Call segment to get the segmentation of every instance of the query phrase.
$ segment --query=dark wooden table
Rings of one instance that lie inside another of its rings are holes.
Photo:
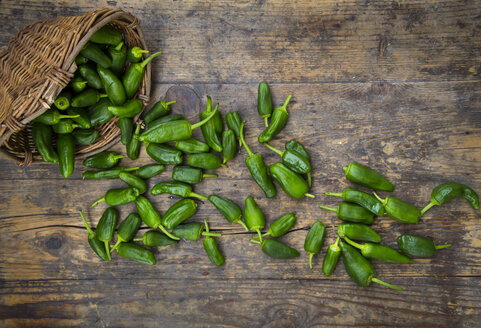
[[[172,111],[183,113],[193,122],[210,94],[223,112],[238,110],[246,121],[247,142],[271,164],[279,158],[255,141],[264,124],[256,113],[257,85],[262,79],[270,83],[275,105],[280,105],[289,94],[293,94],[287,127],[271,144],[279,148],[292,137],[304,143],[312,155],[314,199],[292,200],[281,191],[274,199],[267,200],[251,178],[244,164],[245,149],[225,168],[218,170],[219,178],[203,181],[194,191],[206,195],[216,193],[243,203],[246,196],[253,195],[270,222],[286,212],[294,211],[299,219],[293,231],[280,239],[301,251],[308,228],[318,219],[327,226],[327,237],[321,256],[315,256],[313,269],[309,271],[307,255],[288,261],[270,259],[248,240],[253,235],[229,223],[208,203],[200,203],[194,220],[208,219],[214,231],[223,233],[219,243],[227,261],[223,267],[215,267],[204,254],[202,243],[185,242],[155,250],[158,264],[152,267],[121,259],[114,253],[112,263],[102,262],[90,251],[78,209],[86,210],[90,224],[95,225],[106,205],[88,209],[91,202],[122,182],[113,180],[93,182],[81,179],[81,161],[70,179],[62,179],[56,166],[39,162],[23,169],[5,158],[0,163],[0,325],[12,327],[68,326],[103,327],[143,326],[154,327],[276,327],[365,326],[478,327],[481,317],[481,216],[463,198],[429,210],[417,225],[400,224],[383,216],[373,226],[391,247],[400,233],[415,233],[430,236],[438,243],[453,243],[453,247],[438,252],[433,258],[418,260],[408,265],[373,263],[378,277],[405,288],[401,293],[375,284],[368,288],[357,287],[349,278],[341,262],[333,276],[325,278],[320,269],[327,246],[334,241],[339,220],[332,213],[320,210],[318,204],[336,206],[339,200],[322,195],[327,191],[339,191],[351,185],[343,176],[342,167],[352,161],[359,161],[384,173],[396,186],[395,195],[421,208],[428,203],[431,191],[437,184],[450,180],[465,183],[481,192],[481,5],[479,1],[200,1],[76,1],[0,1],[0,46],[4,47],[12,36],[27,23],[55,16],[74,15],[107,6],[124,9],[138,17],[151,50],[164,50],[164,55],[154,62],[152,99],[178,100]],[[165,196],[148,196],[162,213],[178,199]],[[153,162],[143,148],[139,161],[123,161],[124,165],[142,165]],[[169,170],[148,182],[150,186],[169,178]],[[118,209],[123,217],[135,209],[131,204]],[[112,149],[125,152],[119,144]]]

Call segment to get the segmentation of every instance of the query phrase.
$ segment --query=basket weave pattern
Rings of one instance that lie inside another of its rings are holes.
[[[137,19],[130,14],[119,10],[103,9],[76,16],[54,18],[29,24],[12,38],[6,48],[0,51],[0,150],[18,161],[20,165],[29,165],[33,159],[40,159],[31,136],[31,128],[29,122],[49,109],[60,92],[71,80],[77,67],[75,58],[93,33],[106,24],[114,25],[122,34],[127,47],[138,46],[147,49],[145,41]],[[87,156],[108,148],[117,141],[120,132],[114,119],[96,128],[100,131],[100,136],[93,144],[77,148],[77,155]],[[149,100],[151,77],[151,64],[146,67],[144,78],[137,96],[146,106]]]

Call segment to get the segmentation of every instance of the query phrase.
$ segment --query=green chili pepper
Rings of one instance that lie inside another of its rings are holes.
[[[93,231],[92,230],[88,224],[86,219],[82,211],[79,211],[80,214],[86,228],[88,232],[88,242],[91,248],[95,253],[98,257],[105,261],[109,261],[109,256],[106,250],[103,242],[99,240],[95,232]]]
[[[284,191],[287,194],[291,197],[296,199],[300,199],[304,196],[312,198],[315,198],[315,196],[311,194],[307,193],[309,188],[307,182],[299,175],[291,170],[281,162],[279,162],[271,165],[269,168],[271,175],[278,183]]]
[[[150,133],[155,129],[161,124],[179,120],[185,120],[185,119],[182,115],[178,114],[171,114],[157,119],[151,122],[147,125],[147,129],[144,132],[150,131],[147,133]]]
[[[118,119],[118,124],[121,134],[121,143],[125,145],[126,145],[130,142],[133,135],[133,122],[132,118],[128,117],[122,117]]]
[[[203,200],[207,200],[207,197],[200,195],[196,193],[192,192],[192,187],[188,184],[182,182],[170,181],[161,182],[156,184],[150,191],[152,195],[167,194],[175,195],[184,198],[198,198]]]
[[[178,240],[173,240],[163,233],[155,230],[150,230],[145,233],[142,237],[143,238],[137,238],[133,240],[136,241],[141,241],[145,246],[152,247],[161,247],[176,244],[178,243]]]
[[[265,226],[266,222],[264,214],[255,201],[252,196],[250,196],[245,199],[244,215],[245,223],[247,227],[248,231],[255,231],[258,233],[259,239],[262,243],[262,235],[261,231]]]
[[[119,178],[120,171],[121,172],[127,172],[134,171],[139,169],[139,167],[129,167],[131,168],[123,167],[115,167],[110,169],[98,171],[85,171],[82,175],[83,178],[94,179],[112,179]]]
[[[118,106],[112,106],[108,107],[108,110],[112,112],[115,115],[121,118],[131,118],[137,115],[142,111],[143,105],[142,101],[141,101],[137,99],[130,99],[132,100],[128,100],[125,104]]]
[[[176,103],[176,101],[164,102],[166,101],[160,100],[144,115],[143,120],[146,124],[148,124],[159,118],[166,116],[169,112],[170,110],[169,106],[172,104]]]
[[[104,88],[103,87],[102,80],[101,80],[99,75],[98,75],[96,67],[93,66],[88,64],[84,64],[79,66],[78,69],[80,76],[86,80],[91,88],[100,89]]]
[[[89,40],[91,42],[101,44],[114,45],[119,44],[122,40],[122,34],[116,29],[113,26],[109,25],[105,25],[102,27],[93,34]]]
[[[57,163],[59,160],[58,154],[56,152],[52,144],[52,129],[50,126],[40,123],[32,123],[32,138],[39,153],[44,161],[53,163]]]
[[[79,125],[74,123],[71,119],[63,119],[58,123],[52,126],[54,132],[58,134],[69,134],[73,132]]]
[[[71,96],[70,92],[64,91],[62,91],[57,97],[54,102],[55,106],[60,110],[65,110],[69,108],[70,106]]]
[[[165,166],[161,164],[148,164],[138,169],[134,174],[138,177],[144,179],[148,179],[153,177],[159,174],[165,170]]]
[[[106,96],[107,95],[101,94],[95,89],[87,89],[76,95],[72,98],[71,105],[73,107],[88,107],[93,105],[99,102],[100,99]]]
[[[372,224],[374,220],[374,214],[361,206],[356,204],[345,202],[341,202],[337,209],[328,207],[321,205],[318,207],[329,211],[336,212],[338,218],[344,221],[359,223],[368,224]]]
[[[126,172],[120,172],[119,174],[119,178],[126,183],[131,187],[138,189],[139,193],[142,194],[146,192],[147,190],[147,185],[145,181],[137,176],[133,174]]]
[[[217,237],[221,237],[221,234],[213,233],[204,231],[204,227],[200,223],[196,222],[190,222],[190,223],[178,225],[172,230],[172,234],[185,240],[193,241],[197,241],[203,236]]]
[[[134,134],[128,143],[126,149],[127,154],[130,159],[134,160],[138,158],[140,153],[140,142],[139,138],[140,134],[140,127],[141,127],[139,123],[138,122],[134,133]]]
[[[39,116],[32,120],[32,123],[39,123],[47,125],[53,125],[57,124],[63,119],[74,118],[78,116],[76,115],[63,115],[57,110],[53,109],[49,109]]]
[[[382,240],[379,234],[367,225],[356,223],[341,223],[338,227],[338,236],[342,238],[347,237],[351,239],[378,243]]]
[[[83,56],[80,54],[78,54],[75,59],[75,63],[78,65],[84,64],[88,62],[88,59]]]
[[[210,148],[207,144],[199,140],[192,138],[191,139],[176,141],[174,143],[175,148],[183,152],[184,153],[190,154],[203,153],[207,152],[211,149]]]
[[[76,93],[80,93],[82,91],[86,88],[88,82],[85,80],[80,76],[76,76],[70,81],[69,85],[72,90]],[[70,100],[69,102],[69,107],[70,105]]]
[[[110,251],[116,250],[119,247],[121,243],[131,241],[135,235],[138,231],[142,221],[140,217],[137,213],[132,213],[127,216],[127,218],[120,223],[117,234],[117,242]]]
[[[111,45],[107,50],[109,54],[112,61],[112,65],[108,68],[117,76],[121,76],[124,70],[127,58],[127,49],[123,43],[124,42],[119,42],[119,43],[115,45]]]
[[[212,110],[211,99],[208,95],[207,97],[207,105],[205,110],[200,113],[200,120],[202,121],[212,116],[212,120],[207,121],[206,124],[202,125],[201,128],[202,134],[206,142],[214,151],[218,152],[222,152],[222,144],[220,138],[220,134],[222,131],[222,118],[220,118],[220,127],[219,124],[219,116],[216,116],[218,112],[218,105]],[[219,133],[219,127],[221,128]]]
[[[264,143],[270,141],[274,137],[285,127],[288,117],[288,113],[286,108],[288,104],[291,99],[292,95],[289,95],[287,99],[282,107],[278,107],[274,110],[272,114],[270,123],[268,127],[259,135],[258,140],[259,143]]]
[[[107,68],[105,68],[98,64],[97,70],[107,95],[113,104],[117,106],[123,105],[124,107],[128,107],[133,100],[142,104],[141,100],[132,99],[125,104],[127,97],[122,83],[115,73],[111,71]],[[126,115],[119,115],[114,112],[117,116],[123,117]],[[137,114],[131,115],[133,116]]]
[[[133,260],[142,263],[152,265],[156,265],[156,260],[154,255],[151,251],[136,244],[130,243],[121,243],[117,249],[117,253],[122,257],[126,259]]]
[[[366,259],[357,251],[353,247],[346,243],[341,240],[340,243],[341,252],[345,268],[352,280],[357,284],[362,287],[367,287],[373,282],[377,283],[390,288],[397,290],[402,290],[402,288],[397,286],[392,285],[382,281],[374,277],[375,273],[370,262]]]
[[[144,62],[131,64],[125,73],[122,80],[124,87],[126,92],[127,98],[132,98],[139,88],[143,78],[145,68],[150,61],[157,56],[163,53],[161,52],[157,52],[143,61]]]
[[[271,116],[273,109],[272,99],[270,89],[267,83],[265,82],[260,82],[258,86],[258,90],[257,109],[260,117],[264,119],[265,125],[267,128],[268,126],[268,118],[271,117]]]
[[[233,159],[235,156],[237,149],[237,143],[235,134],[233,130],[229,129],[222,132],[222,144],[223,152],[222,150],[223,158],[223,164],[224,164],[228,161]]]
[[[229,129],[233,130],[235,134],[236,138],[238,138],[239,140],[239,146],[243,146],[240,140],[240,131],[242,122],[242,119],[239,113],[240,112],[234,111],[236,112],[230,112],[226,114],[225,119],[227,125]]]
[[[240,139],[242,144],[246,150],[248,157],[245,158],[245,163],[251,174],[254,180],[264,192],[267,198],[272,198],[276,196],[277,191],[275,186],[271,178],[267,172],[267,167],[265,163],[261,154],[255,154],[251,151],[244,138],[244,129],[245,121],[241,123],[240,134]]]
[[[353,246],[361,250],[361,254],[366,258],[381,262],[390,263],[410,263],[413,261],[406,256],[398,252],[394,249],[388,246],[374,243],[367,242],[363,244],[359,244],[351,240],[347,237],[343,237],[347,242]]]
[[[105,54],[99,46],[93,43],[89,42],[86,43],[86,44],[80,52],[81,55],[90,60],[105,68],[108,68],[112,63],[111,59]]]
[[[140,140],[144,142],[164,143],[169,141],[173,141],[184,140],[192,138],[192,131],[197,128],[202,126],[206,123],[212,118],[215,113],[215,111],[210,114],[210,116],[199,122],[193,125],[189,121],[185,120],[176,120],[164,123],[159,124],[153,128],[150,127],[140,135]]]
[[[296,173],[301,174],[309,174],[311,171],[311,166],[308,159],[303,156],[295,151],[287,150],[283,152],[271,146],[267,143],[264,143],[265,146],[276,153],[281,156],[283,164]]]
[[[176,203],[171,206],[166,212],[162,218],[162,224],[168,229],[172,229],[195,214],[197,209],[197,203],[191,199],[181,199]]]
[[[112,105],[111,101],[107,98],[102,98],[99,102],[95,104],[88,108],[88,113],[90,120],[92,126],[94,127],[105,123],[112,119],[114,116],[108,109],[108,107],[112,106]]]
[[[322,270],[325,276],[330,276],[334,271],[337,265],[339,258],[341,254],[341,250],[339,246],[340,239],[341,238],[337,237],[336,242],[332,244],[329,246],[323,261]]]
[[[117,227],[118,214],[117,210],[112,207],[108,207],[104,212],[97,225],[96,232],[97,238],[104,243],[109,262],[111,259],[109,246],[109,242],[113,239],[116,225]]]
[[[295,224],[296,222],[296,218],[294,214],[292,213],[288,213],[282,216],[271,224],[267,233],[263,234],[262,237],[271,236],[275,238],[279,237],[283,235],[289,231]]]
[[[324,242],[325,230],[325,226],[319,220],[313,224],[306,237],[304,245],[304,249],[309,255],[309,266],[312,270],[312,259],[315,254],[320,253],[322,247]]]
[[[203,178],[208,177],[217,178],[217,175],[213,174],[203,174],[202,169],[190,167],[191,166],[178,166],[173,167],[172,174],[172,179],[178,181],[184,182],[190,184],[196,184],[201,182]]]
[[[99,131],[92,129],[76,129],[72,134],[74,137],[77,145],[86,146],[91,144],[97,140],[99,136]]]
[[[381,174],[366,166],[353,162],[348,165],[347,167],[343,167],[347,179],[359,185],[376,190],[388,191],[390,192],[394,191],[394,186],[383,176]]]
[[[80,128],[85,129],[89,129],[91,128],[91,124],[90,119],[86,110],[79,108],[74,108],[70,107],[72,108],[68,108],[67,113],[70,115],[75,116],[79,116],[72,119],[72,120],[77,123]]]
[[[285,145],[285,149],[288,150],[294,151],[300,154],[305,158],[309,160],[310,160],[311,156],[310,155],[306,150],[301,143],[293,139],[293,140],[288,141]]]
[[[217,244],[215,240],[212,236],[206,235],[203,242],[204,248],[208,256],[212,263],[213,263],[217,266],[219,266],[223,265],[225,261],[223,256],[219,249]],[[206,220],[204,220],[205,228],[206,232],[209,233],[209,228]]]
[[[162,164],[174,165],[182,163],[183,159],[183,155],[181,151],[172,148],[164,144],[150,143],[146,146],[146,151],[149,156],[156,161]]]
[[[193,154],[189,156],[188,160],[188,164],[193,167],[196,167],[204,169],[214,170],[218,169],[221,165],[221,161],[219,157],[215,154],[211,153],[199,153],[197,154]]]
[[[75,164],[75,141],[74,137],[70,134],[60,134],[57,139],[57,152],[59,160],[59,167],[61,174],[64,178],[67,178],[73,173]]]
[[[248,227],[242,221],[242,211],[240,207],[233,201],[227,198],[221,197],[217,195],[211,195],[207,198],[227,220],[232,223],[237,223],[243,226],[246,231],[249,231]]]
[[[421,216],[421,211],[414,206],[396,197],[387,197],[383,200],[374,192],[375,197],[381,202],[382,202],[387,216],[397,221],[405,223],[416,224]]]
[[[152,203],[146,198],[140,195],[135,201],[136,207],[139,214],[143,222],[149,227],[154,229],[158,228],[169,237],[175,240],[179,240],[179,238],[174,236],[168,232],[161,222],[161,216],[154,207]]]
[[[128,60],[132,63],[137,63],[141,60],[144,53],[149,53],[149,51],[143,49],[137,46],[135,46],[131,48],[130,47],[127,54],[128,58]]]
[[[97,200],[90,205],[93,207],[100,203],[105,201],[106,205],[113,206],[124,205],[135,201],[140,194],[139,190],[137,188],[129,187],[130,188],[125,188],[111,189],[106,192],[105,196]]]
[[[261,244],[261,248],[264,253],[269,256],[273,258],[284,259],[288,259],[297,257],[300,255],[297,250],[286,245],[276,240],[272,239],[264,239]]]
[[[424,258],[431,257],[435,254],[436,250],[437,250],[453,246],[451,244],[439,245],[435,245],[432,239],[424,236],[403,234],[397,238],[397,243],[400,250],[407,255],[414,257],[419,257]]]
[[[104,151],[99,153],[92,155],[88,157],[83,161],[83,165],[87,167],[93,168],[104,169],[111,168],[117,165],[119,160],[125,156],[119,154],[114,151]]]
[[[446,182],[448,183],[443,183],[434,188],[431,194],[431,201],[427,206],[422,209],[421,214],[423,214],[432,207],[436,205],[442,205],[456,197],[464,197],[474,209],[479,209],[479,199],[477,193],[467,185],[455,182]]]
[[[355,203],[363,207],[378,216],[383,216],[385,211],[383,204],[373,196],[369,194],[362,191],[350,188],[347,188],[341,193],[326,192],[325,194],[331,196],[342,197],[343,200],[347,202]]]

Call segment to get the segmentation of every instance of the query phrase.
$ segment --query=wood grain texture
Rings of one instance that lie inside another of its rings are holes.
[[[339,221],[333,213],[319,210],[319,203],[335,207],[339,200],[322,194],[352,186],[343,176],[342,167],[353,160],[366,164],[385,174],[397,187],[393,194],[421,208],[428,203],[432,188],[444,181],[460,181],[481,192],[481,111],[481,84],[479,79],[481,51],[481,7],[477,1],[390,1],[166,1],[162,2],[62,1],[1,1],[0,18],[5,24],[0,31],[0,46],[4,46],[15,32],[30,22],[55,16],[76,14],[107,6],[125,9],[138,17],[150,49],[165,51],[154,63],[152,100],[177,100],[171,109],[196,123],[209,94],[224,113],[238,110],[246,121],[246,140],[255,152],[261,152],[269,165],[280,159],[256,141],[264,126],[256,111],[257,85],[260,80],[268,80],[277,106],[291,93],[288,124],[271,145],[280,148],[292,137],[302,142],[312,155],[313,185],[311,191],[317,199],[292,200],[279,189],[276,197],[268,200],[250,177],[244,163],[245,149],[241,150],[227,168],[218,169],[219,179],[207,179],[193,188],[202,195],[216,193],[236,200],[242,208],[246,195],[253,195],[270,223],[286,212],[295,212],[298,219],[295,228],[280,240],[301,251],[299,258],[287,261],[270,259],[248,240],[253,234],[227,222],[209,202],[201,202],[192,221],[207,220],[214,231],[222,233],[219,243],[227,263],[219,269],[210,263],[200,243],[185,242],[154,250],[159,264],[152,267],[127,261],[114,254],[112,263],[101,262],[89,249],[78,209],[84,209],[93,227],[106,207],[105,203],[89,210],[88,206],[111,188],[124,185],[120,180],[82,181],[80,160],[72,177],[63,180],[56,166],[38,162],[25,169],[6,159],[0,159],[0,325],[10,327],[52,327],[75,326],[102,327],[296,327],[371,326],[477,327],[481,318],[481,214],[461,198],[427,212],[418,225],[404,225],[384,217],[378,218],[373,226],[381,235],[385,244],[395,246],[395,238],[404,232],[428,235],[438,243],[453,243],[453,247],[438,252],[432,259],[423,259],[407,265],[373,263],[378,278],[405,288],[401,293],[379,286],[359,288],[349,278],[341,263],[331,278],[322,276],[321,263],[328,245],[335,240],[335,229]],[[327,238],[321,254],[315,257],[310,271],[306,254],[302,252],[307,229],[318,219],[327,226]],[[162,213],[179,199],[167,195],[147,196]],[[139,160],[122,159],[122,166],[144,165],[153,162],[142,148]],[[149,188],[159,181],[170,180],[171,167],[148,182]],[[123,218],[136,209],[132,204],[118,208]],[[126,153],[120,143],[111,149]],[[148,229],[142,226],[139,236]]]

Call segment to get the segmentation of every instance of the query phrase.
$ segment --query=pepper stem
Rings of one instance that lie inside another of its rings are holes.
[[[111,252],[117,249],[122,242],[119,238],[115,245],[111,248]]]
[[[342,197],[342,193],[326,192],[325,195],[331,196]]]
[[[264,119],[265,127],[268,127],[268,119],[270,116],[271,115],[267,116],[264,116]]]
[[[248,228],[242,220],[240,220],[235,223],[237,223],[244,227],[245,230],[248,231],[250,230]]]
[[[115,160],[113,161],[124,158],[124,155],[119,155],[121,154],[112,156],[112,160]]]
[[[308,186],[311,187],[312,181],[311,174],[309,171],[307,174]]]
[[[105,248],[108,259],[108,261],[111,261],[111,255],[108,241],[104,241]]]
[[[173,235],[169,232],[166,229],[162,224],[159,224],[157,228],[158,228],[165,234],[170,238],[174,240],[180,240],[180,238]]]
[[[254,154],[249,147],[246,142],[244,136],[244,128],[245,122],[244,120],[241,124],[240,131],[240,140],[242,144],[246,150],[248,154],[248,157],[250,157],[254,156]]]
[[[267,143],[264,143],[265,146],[276,153],[282,157],[284,153],[284,152],[281,151],[271,146],[266,142]]]
[[[329,207],[321,205],[318,206],[322,209],[323,209],[334,212],[337,212],[337,209],[336,209]]]
[[[309,268],[312,269],[312,259],[314,255],[314,253],[309,253]]]
[[[134,238],[133,241],[139,242],[143,241],[143,238],[141,237],[139,238]]]
[[[315,195],[313,195],[309,193],[305,193],[304,196],[311,198],[315,198]]]
[[[90,207],[93,207],[100,203],[105,201],[105,197],[103,197],[97,200],[93,203],[92,203]]]
[[[207,96],[206,112],[211,112],[212,108],[212,100],[210,96]]]
[[[191,125],[191,129],[193,130],[201,126],[207,122],[217,113],[218,109],[216,109],[210,113],[205,119],[195,124]]]
[[[225,162],[221,164],[222,167],[227,168],[229,167],[225,164]]]
[[[349,167],[343,167],[344,172],[346,172],[348,168]]]
[[[255,230],[257,231],[260,243],[261,241],[262,243],[262,234],[260,230],[260,229]]]
[[[378,196],[376,192],[373,192],[374,196],[382,203],[383,203],[384,206],[386,202],[386,199],[382,199],[382,198]]]
[[[436,245],[435,248],[437,250],[450,247],[453,245],[451,244],[445,244],[443,245]]]
[[[199,194],[192,192],[191,191],[188,195],[189,197],[193,197],[198,198],[204,200],[208,200],[208,198]]]
[[[155,53],[150,56],[144,60],[144,61],[139,64],[142,69],[144,69],[147,64],[153,59],[163,53],[162,52],[162,51]]]
[[[60,120],[61,119],[68,118],[76,118],[81,116],[79,115],[59,115]]]
[[[286,108],[292,97],[292,95],[289,95],[286,100],[282,107],[282,108]]]
[[[114,47],[114,50],[119,51],[121,50],[123,46],[123,42],[121,41],[119,44]]]
[[[262,243],[259,241],[251,239],[250,242],[255,243],[260,245]]]
[[[374,277],[371,279],[373,283],[374,282],[390,288],[393,289],[401,291],[403,290],[403,288],[398,286],[393,285],[380,280],[377,278]]]
[[[204,178],[208,177],[212,178],[216,178],[219,176],[215,174],[203,174],[202,177]]]
[[[205,218],[204,220],[205,232],[208,233],[209,233],[209,227],[207,222]]]
[[[265,233],[260,236],[263,237],[271,236],[271,233],[269,232]],[[255,239],[259,239],[259,236],[254,236],[250,239],[252,240]]]
[[[221,237],[222,235],[219,233],[203,232],[202,233],[203,236],[217,237]]]
[[[95,233],[90,227],[88,224],[88,223],[82,211],[83,210],[79,210],[80,215],[87,230],[89,235],[95,235]]]
[[[421,210],[421,215],[422,215],[432,207],[436,205],[435,203],[431,202]]]
[[[338,236],[334,244],[336,246],[334,247],[339,247],[340,237]]]
[[[344,236],[344,239],[351,245],[361,250],[364,248],[363,245],[360,244],[353,241],[349,238],[346,236]]]

